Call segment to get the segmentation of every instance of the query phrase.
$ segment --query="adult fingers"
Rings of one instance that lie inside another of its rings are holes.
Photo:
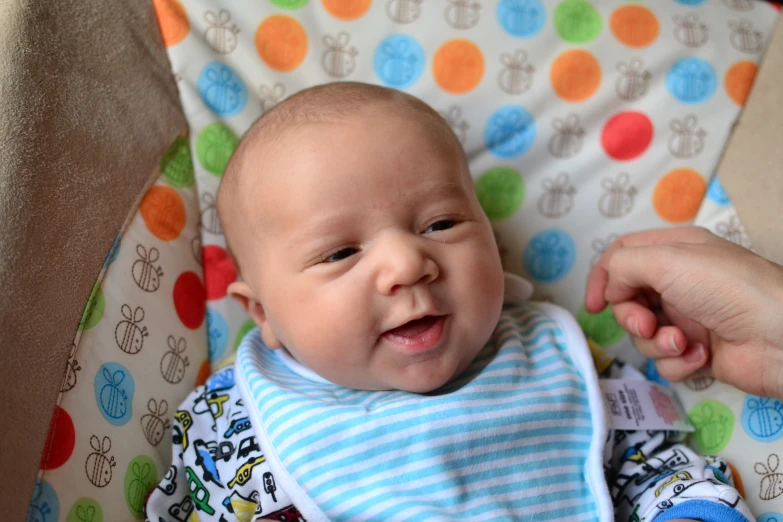
[[[655,363],[658,372],[663,378],[674,382],[683,380],[703,368],[708,362],[708,353],[706,348],[701,344],[692,344],[687,347],[684,353],[680,356],[657,359]]]
[[[681,330],[685,337],[688,344],[702,344],[709,350],[711,347],[710,334],[708,329],[696,320],[689,317],[677,310],[667,302],[663,301],[661,308],[661,314],[666,317],[666,324],[670,324]],[[659,324],[663,323],[659,318]]]
[[[651,230],[629,234],[622,236],[613,242],[604,252],[599,260],[593,267],[588,276],[585,301],[586,308],[590,313],[595,313],[603,309],[607,302],[605,296],[606,287],[609,281],[609,269],[612,258],[617,251],[629,247],[661,245],[679,242],[684,243],[697,243],[707,241],[712,235],[708,230],[698,227],[683,227],[678,228]]]
[[[618,303],[612,306],[612,311],[618,324],[627,332],[633,336],[646,339],[651,337],[657,328],[657,324],[656,317],[652,310],[642,302],[635,300]]]
[[[647,357],[657,359],[681,356],[688,345],[688,341],[684,333],[678,328],[674,326],[665,326],[659,328],[651,338],[643,338],[632,335],[632,339],[638,351]]]
[[[662,280],[669,270],[677,255],[674,248],[667,245],[654,245],[650,246],[639,246],[625,247],[616,251],[608,261],[607,280],[604,289],[604,297],[610,304],[629,300],[635,298],[642,289],[651,288],[660,294]]]

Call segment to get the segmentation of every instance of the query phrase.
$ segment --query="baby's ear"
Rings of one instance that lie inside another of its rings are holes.
[[[235,281],[228,286],[228,294],[238,301],[258,327],[262,336],[262,340],[266,346],[272,349],[281,349],[283,345],[272,330],[263,307],[256,295],[248,284],[242,281]]]

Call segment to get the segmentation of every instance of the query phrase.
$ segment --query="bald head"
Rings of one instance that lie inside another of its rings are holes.
[[[243,196],[246,192],[247,184],[260,182],[264,176],[263,167],[265,160],[275,154],[276,146],[293,131],[305,125],[318,125],[339,123],[353,117],[378,111],[379,118],[392,114],[407,119],[425,129],[434,142],[449,153],[465,155],[456,136],[446,121],[427,104],[415,97],[397,90],[374,85],[352,82],[337,82],[312,87],[299,92],[288,98],[261,116],[242,137],[225,170],[217,195],[217,211],[225,234],[225,238],[241,272],[240,246],[241,238],[239,232],[242,216],[247,215],[248,198]]]

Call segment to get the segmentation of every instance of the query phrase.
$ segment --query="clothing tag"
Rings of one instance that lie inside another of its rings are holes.
[[[669,430],[691,432],[696,431],[688,420],[684,410],[676,395],[672,389],[646,380],[614,379],[599,379],[599,385],[602,391],[610,426],[617,430]]]

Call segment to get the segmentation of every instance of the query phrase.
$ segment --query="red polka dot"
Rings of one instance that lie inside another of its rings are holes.
[[[205,275],[206,293],[206,300],[213,300],[226,297],[229,284],[235,281],[237,277],[237,272],[235,267],[231,258],[223,248],[217,245],[207,245],[202,249]]]
[[[44,452],[40,464],[40,469],[45,470],[50,470],[55,469],[63,465],[70,457],[73,452],[75,444],[75,431],[73,422],[68,412],[59,406],[55,406],[53,415],[48,434]]]
[[[611,158],[622,161],[634,159],[643,153],[649,146],[653,136],[653,124],[645,114],[639,112],[629,111],[616,114],[606,124],[602,132],[601,140],[603,148]]]
[[[192,272],[184,272],[179,277],[175,283],[173,293],[174,305],[177,313],[182,323],[188,328],[193,329],[200,327],[204,319],[206,311],[206,291],[198,275]]]

